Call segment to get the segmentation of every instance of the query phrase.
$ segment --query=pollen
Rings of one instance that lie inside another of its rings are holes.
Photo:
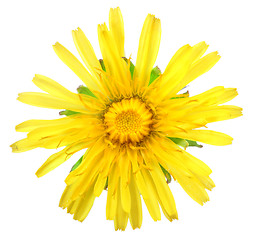
[[[150,107],[148,107],[146,103],[137,98],[131,98],[129,99],[124,99],[118,102],[114,102],[108,109],[104,116],[104,122],[106,130],[108,134],[108,139],[115,143],[117,142],[121,144],[132,142],[130,143],[136,143],[142,141],[152,131],[152,127],[154,122],[153,117],[153,113]]]

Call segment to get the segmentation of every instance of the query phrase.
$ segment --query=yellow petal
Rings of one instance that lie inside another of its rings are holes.
[[[122,15],[119,7],[118,7],[114,9],[112,8],[110,9],[109,18],[109,27],[116,45],[118,49],[120,56],[124,57],[125,56],[124,49],[124,24]]]
[[[107,147],[104,151],[104,157],[106,160],[103,165],[101,169],[100,170],[100,171],[102,175],[102,176],[107,177],[110,173],[110,169],[112,165],[112,163],[115,158],[118,154],[119,149],[115,148],[114,149],[108,148]]]
[[[173,137],[186,139],[196,141],[202,142],[207,144],[219,146],[228,145],[232,143],[233,138],[226,134],[210,130],[185,130],[187,131],[179,132],[173,132],[168,134],[169,137]]]
[[[41,177],[43,176],[57,167],[63,163],[71,157],[74,153],[83,149],[88,145],[88,142],[85,142],[83,139],[83,141],[71,144],[71,145],[56,153],[50,156],[44,164],[38,169],[36,173],[37,177]]]
[[[186,45],[179,49],[173,57],[169,63],[167,67],[160,80],[161,84],[160,93],[160,98],[156,100],[158,101],[166,97],[169,98],[175,95],[183,88],[189,83],[199,76],[210,70],[218,61],[220,57],[217,52],[210,53],[204,57],[200,58],[204,53],[207,49],[208,45],[204,42],[200,42],[202,43],[197,44],[192,47]]]
[[[77,220],[81,222],[86,218],[90,211],[93,205],[95,199],[95,195],[93,193],[94,184],[92,184],[92,185],[88,191],[82,196],[81,197],[81,198],[78,205],[73,217],[73,219]]]
[[[40,127],[51,126],[56,126],[60,124],[62,124],[69,123],[73,121],[73,118],[71,117],[66,117],[62,118],[49,120],[28,120],[16,126],[15,130],[19,132],[29,132],[35,129]]]
[[[155,91],[153,97],[155,97],[156,95],[156,102],[160,102],[165,98],[169,98],[176,94],[179,90],[175,93],[175,89],[178,89],[178,85],[181,83],[188,72],[190,68],[190,66],[193,60],[191,53],[192,53],[192,47],[188,45],[186,45],[180,49],[175,55],[169,63],[168,67],[167,67],[165,72],[161,75],[160,82],[160,94],[157,98]]]
[[[54,50],[60,59],[77,75],[86,85],[90,90],[100,91],[99,84],[98,85],[97,79],[91,76],[86,69],[75,56],[59,43],[57,42],[53,47]]]
[[[51,135],[53,134],[44,137],[35,139],[31,138],[26,138],[16,142],[11,145],[13,152],[22,152],[26,151],[31,150],[38,147],[49,149],[56,149],[60,147],[66,146],[85,138],[85,137],[89,137],[87,133],[82,130],[67,129],[67,130],[61,132],[61,134]]]
[[[123,202],[121,202],[123,210],[128,213],[130,212],[131,206],[131,198],[129,189],[129,185],[125,185],[127,184],[121,179],[123,178],[120,178],[120,182],[121,200]]]
[[[131,91],[130,86],[130,82],[131,78],[130,73],[128,66],[122,57],[119,53],[117,47],[111,42],[114,42],[112,36],[105,25],[99,25],[98,28],[98,34],[99,42],[101,50],[103,56],[103,60],[105,64],[106,70],[109,74],[111,82],[109,83],[115,85],[120,92],[124,95],[129,95]]]
[[[204,185],[195,177],[196,176],[190,172],[186,167],[187,166],[180,166],[178,158],[175,157],[172,153],[172,152],[165,154],[156,154],[158,152],[155,152],[156,155],[159,161],[164,161],[167,166],[167,168],[166,168],[169,172],[178,182],[190,197],[197,202],[202,205],[209,200],[209,197],[206,191]],[[164,152],[162,149],[160,153]],[[163,157],[165,159],[160,159]]]
[[[208,49],[208,45],[204,42],[206,41],[203,41],[197,44],[192,47],[193,51],[192,49],[193,53],[192,52],[193,57],[193,62],[194,62],[200,59],[201,56],[202,58],[202,56],[206,51]]]
[[[94,159],[98,157],[99,154],[105,155],[104,154],[105,147],[104,138],[100,136],[99,138],[95,139],[91,139],[93,143],[92,147],[91,147],[87,150],[85,159],[77,169],[69,174],[69,175],[66,179],[66,183],[69,184],[70,184],[69,179],[71,179],[73,177],[78,176],[84,173],[85,170],[89,168],[93,168],[94,164],[96,164],[95,160]]]
[[[108,190],[106,208],[106,219],[109,220],[114,220],[116,212],[117,201],[116,192],[116,184],[118,184],[118,181],[116,169],[115,163],[112,168],[111,172],[109,176],[108,183]]]
[[[171,93],[170,91],[170,95],[173,95],[180,91],[180,90],[192,81],[194,80],[203,74],[207,72],[219,61],[220,57],[218,54],[218,52],[217,51],[206,55],[192,64],[188,72],[182,81],[177,85]]]
[[[198,180],[202,183],[205,188],[211,191],[215,186],[215,184],[212,179],[208,176],[204,176],[193,172],[193,173]]]
[[[202,186],[200,182],[195,179],[197,178],[188,178],[184,175],[177,171],[174,171],[174,176],[185,191],[192,199],[201,205],[202,205],[208,201],[209,201],[209,197],[206,191],[205,190],[204,186]]]
[[[38,146],[41,147],[48,149],[56,149],[60,147],[67,146],[73,143],[74,142],[80,141],[80,140],[89,138],[90,137],[86,130],[85,131],[78,129],[70,129],[63,131],[59,134],[51,135],[47,136],[44,138],[38,140]],[[91,143],[86,147],[89,147],[93,144]]]
[[[109,191],[109,187],[108,190],[107,196],[106,213],[106,219],[109,220],[114,220],[115,216],[116,208],[117,201],[116,200],[116,196],[112,194],[113,193]]]
[[[163,199],[159,194],[158,188],[157,190],[156,187],[155,183],[152,178],[151,174],[147,171],[146,170],[147,181],[149,182],[147,182],[152,188],[153,192],[160,204],[162,210],[167,219],[171,221],[175,219],[178,219],[178,215],[176,209],[172,212],[172,207],[168,212],[168,207],[167,209],[164,207],[166,203],[161,200]],[[165,178],[164,179],[165,181]]]
[[[204,119],[207,123],[221,121],[236,118],[240,116],[242,116],[242,108],[235,106],[228,105],[224,105],[222,106],[214,106],[210,107],[208,106],[204,109],[200,109],[198,108],[188,115],[187,118],[190,121],[195,120],[199,120]]]
[[[208,54],[200,59],[194,62],[189,69],[185,77],[179,83],[169,94],[171,96],[177,93],[178,92],[188,84],[203,74],[207,72],[219,61],[220,57],[218,54],[218,52],[217,51]]]
[[[124,211],[121,202],[122,204],[120,189],[120,185],[118,185],[118,188],[116,193],[117,197],[117,203],[116,212],[114,220],[115,231],[120,230],[124,231],[127,225],[128,219],[128,213],[127,213]]]
[[[156,60],[159,49],[160,42],[161,36],[161,25],[160,20],[154,17],[153,15],[149,14],[146,19],[140,36],[138,51],[136,63],[134,75],[134,81],[138,82],[139,87],[144,86],[148,86],[151,71]]]
[[[175,151],[172,147],[172,141],[169,145],[169,141],[165,141],[161,140],[157,145],[161,145],[159,149],[152,148],[157,160],[164,163],[163,166],[167,166],[164,168],[169,171],[169,172],[178,182],[190,197],[197,202],[202,205],[209,200],[209,196],[205,190],[204,184],[198,180],[194,174],[190,171],[182,158],[186,158],[183,155],[184,150],[180,151]],[[203,171],[202,174],[200,175],[202,177]]]
[[[67,213],[74,214],[76,211],[78,206],[81,199],[81,198],[78,199],[69,203],[67,207]]]
[[[211,190],[215,185],[212,180],[209,176],[212,172],[212,171],[205,163],[193,156],[187,152],[183,150],[175,144],[170,140],[168,140],[168,146],[173,147],[173,148],[178,150],[178,153],[174,155],[172,150],[171,153],[173,156],[177,158],[177,160],[181,162],[188,168],[190,172],[194,174],[194,175],[203,185],[206,189]]]
[[[91,44],[83,32],[80,28],[77,28],[77,30],[72,31],[72,34],[75,45],[82,59],[91,73],[97,78],[98,76],[99,71],[97,70],[101,70],[101,66],[96,56],[92,46]]]
[[[150,148],[160,161],[158,162],[163,164],[161,165],[165,165],[170,164],[168,163],[174,164],[175,167],[179,168],[183,171],[184,171],[187,176],[189,173],[189,172],[185,165],[180,161],[179,161],[172,157],[171,159],[171,155],[177,151],[170,145],[167,143],[169,142],[162,139],[156,138],[158,139],[154,139],[149,145],[147,142],[147,146],[149,150]]]
[[[94,195],[97,197],[99,197],[104,189],[105,188],[106,180],[107,182],[107,177],[106,177],[101,174],[100,173],[96,181],[94,188]]]
[[[224,103],[231,100],[232,99],[238,95],[237,90],[236,88],[225,88],[221,86],[217,86],[202,93],[189,98],[190,101],[196,101],[199,105],[203,104],[208,106],[217,104],[216,105]]]
[[[37,177],[41,177],[43,176],[60,165],[61,164],[70,158],[70,154],[69,156],[65,153],[65,149],[63,149],[63,150],[56,153],[50,156],[44,164],[38,169],[36,173]]]
[[[144,198],[148,198],[149,196],[149,195],[146,185],[145,181],[139,169],[137,172],[134,172],[135,180],[137,184],[139,192],[140,192],[143,197]]]
[[[151,175],[155,184],[160,199],[162,204],[166,211],[171,217],[173,219],[177,218],[177,212],[175,202],[172,194],[167,183],[164,175],[157,162],[156,164],[153,159],[151,162],[151,166],[152,170],[150,172]]]
[[[172,143],[173,144],[176,146],[174,147],[178,149],[178,153],[180,150],[182,154],[181,158],[179,153],[179,159],[180,157],[182,161],[185,166],[190,170],[195,173],[197,173],[201,175],[207,175],[207,176],[211,174],[212,172],[212,170],[203,162],[197,158],[185,151],[181,149],[176,144]]]
[[[73,185],[69,185],[68,187],[67,185],[62,195],[59,203],[59,207],[62,207],[64,209],[67,207],[70,202],[70,197],[72,193],[72,189]]]
[[[126,157],[126,155],[125,155],[121,157],[119,161],[120,180],[120,189],[122,204],[123,210],[128,213],[130,212],[131,205],[131,201],[129,188],[130,164],[130,163]]]
[[[136,173],[139,169],[139,167],[137,161],[137,152],[136,150],[128,149],[127,150],[127,156],[129,161],[131,161],[133,173]]]
[[[136,185],[134,177],[132,173],[131,173],[129,189],[130,189],[131,203],[131,207],[129,217],[131,225],[133,229],[138,228],[140,228],[142,224],[142,208],[140,194]]]
[[[148,195],[148,197],[145,197],[143,196],[144,201],[146,205],[151,217],[152,217],[154,221],[161,220],[161,216],[160,209],[156,195],[156,192],[153,187],[149,180],[149,178],[147,170],[143,169],[141,169],[142,175],[146,184],[147,191]]]
[[[38,141],[34,140],[29,140],[26,138],[21,140],[20,140],[14,143],[10,146],[12,148],[12,152],[17,153],[28,151],[33,149],[39,147]]]
[[[78,102],[79,104],[80,100],[77,94],[73,93],[65,88],[61,85],[55,81],[45,76],[36,74],[34,78],[33,79],[34,84],[40,88],[42,90],[52,95],[53,96],[58,97],[62,99],[76,103]]]
[[[92,182],[96,181],[98,177],[99,171],[102,165],[103,159],[103,152],[100,152],[87,167],[82,173],[83,174],[77,174],[77,170],[78,172],[81,167],[82,169],[82,165],[87,165],[86,160],[87,156],[83,158],[83,160],[80,166],[69,174],[65,181],[67,184],[71,184],[75,183],[74,189],[71,198],[73,200],[77,199],[80,196],[87,191],[90,187]],[[68,180],[69,175],[73,177]]]
[[[182,187],[189,196],[194,200],[201,205],[206,202],[209,201],[209,197],[203,185],[196,179],[194,175],[185,176],[187,175],[181,171],[181,169],[176,168],[172,168],[170,172]]]
[[[49,95],[50,94],[31,92],[27,92],[23,93],[20,93],[17,99],[18,100],[22,102],[30,105],[44,108],[59,109],[66,109],[70,110],[84,113],[88,113],[87,109],[83,106],[81,102],[80,101],[80,105],[72,103],[68,101]]]
[[[38,140],[50,136],[59,134],[59,135],[63,132],[65,132],[72,129],[73,130],[80,129],[80,131],[83,131],[87,125],[84,119],[72,119],[74,120],[66,124],[60,124],[52,126],[42,127],[37,128],[28,133],[27,137],[30,139],[36,139]]]
[[[192,47],[188,44],[187,44],[178,49],[177,51],[171,59],[166,68],[164,72],[163,73],[164,76],[166,76],[171,73],[173,72],[171,71],[177,71],[177,66],[180,62],[180,58],[181,59],[186,55],[188,54],[191,48]],[[164,77],[162,81],[166,81],[166,77]]]
[[[187,79],[186,83],[187,84],[201,75],[205,73],[211,69],[219,60],[221,57],[219,56],[217,51],[209,54],[208,54],[193,64],[187,76],[186,75],[186,80],[188,77],[188,81]]]
[[[205,52],[207,50],[208,46],[204,41],[197,44],[192,47],[191,48],[189,44],[185,45],[178,50],[175,54],[170,61],[163,74],[164,75],[166,75],[173,71],[177,71],[178,65],[180,63],[179,60],[183,60],[184,58],[182,57],[187,56],[191,59],[190,60],[189,62],[193,62],[200,58]]]

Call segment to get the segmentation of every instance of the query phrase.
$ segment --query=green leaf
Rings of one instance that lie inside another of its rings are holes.
[[[152,69],[150,77],[149,85],[161,75],[161,71],[157,65],[156,67]]]
[[[171,181],[171,176],[169,172],[161,165],[159,164],[167,180],[167,183],[170,183]]]
[[[86,87],[82,85],[78,87],[77,90],[78,93],[81,94],[90,95],[88,96],[97,97],[89,90],[90,89]]]
[[[59,114],[62,115],[70,116],[71,115],[77,114],[80,112],[77,112],[69,110],[63,110],[65,111],[60,111]]]
[[[197,147],[201,148],[204,146],[199,144],[195,141],[189,140],[186,139],[187,143],[188,141],[188,146],[191,147]]]
[[[176,144],[184,148],[187,148],[189,146],[188,142],[184,139],[179,138],[167,137],[171,140]]]
[[[74,171],[81,163],[83,159],[83,155],[73,166],[71,170],[72,171]]]

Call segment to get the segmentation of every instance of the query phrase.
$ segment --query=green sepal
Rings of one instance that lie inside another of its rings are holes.
[[[161,71],[158,66],[157,66],[153,68],[151,72],[149,84],[150,84],[161,75]],[[132,80],[133,78],[133,77],[135,66],[132,62],[131,60],[130,62],[130,68],[129,68],[131,75]],[[105,65],[103,59],[101,59],[99,61],[102,69],[104,70],[102,71],[106,71]],[[127,64],[128,62],[130,60],[125,57],[122,58],[124,59]]]
[[[95,98],[97,97],[89,90],[90,89],[82,85],[81,85],[77,88],[77,92],[80,94],[83,94],[88,95],[92,97],[96,97]]]
[[[103,59],[99,59],[99,60],[102,70],[106,72],[105,64],[104,63]]]
[[[71,115],[77,114],[80,112],[77,112],[69,110],[62,110],[64,111],[60,111],[59,114],[62,115],[70,116]]]
[[[107,176],[106,182],[104,188],[104,190],[107,190],[108,186],[108,178]]]
[[[135,67],[133,63],[131,61],[130,63],[130,70],[129,68],[131,75],[132,80],[133,78],[133,76]]]
[[[203,146],[199,144],[195,141],[184,139],[179,138],[167,137],[171,140],[176,144],[179,146],[184,147],[182,148],[193,147],[197,147],[202,148]]]
[[[184,148],[187,148],[189,145],[187,141],[187,140],[179,138],[167,137],[174,142],[176,144]]]
[[[169,183],[170,183],[172,178],[171,177],[170,173],[161,165],[159,164],[166,178],[168,184]]]
[[[129,68],[131,75],[131,79],[133,79],[134,69],[135,69],[135,65],[130,61],[130,68]],[[123,57],[123,58],[128,65],[129,58],[128,60],[126,57],[125,57]]]
[[[153,68],[151,72],[150,77],[149,85],[161,75],[161,71],[158,66],[157,66]]]
[[[78,169],[78,167],[81,163],[83,159],[83,155],[73,166],[71,169],[71,171],[74,171],[77,167]]]
[[[200,144],[199,144],[195,141],[189,140],[185,140],[188,142],[188,146],[191,147],[196,147],[201,148],[204,146]]]
[[[189,91],[187,91],[182,94],[187,96],[175,97],[170,98],[172,99],[177,99],[184,98],[189,95]]]
[[[90,90],[88,90],[90,89],[82,85],[81,85],[77,88],[77,92],[80,94],[84,94],[89,96],[97,98],[96,97]],[[77,112],[69,110],[62,110],[64,111],[60,111],[59,114],[62,115],[70,116],[71,115],[77,114],[80,112]]]

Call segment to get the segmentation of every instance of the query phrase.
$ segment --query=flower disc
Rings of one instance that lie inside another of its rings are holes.
[[[121,144],[128,143],[137,143],[142,141],[151,132],[154,121],[153,118],[153,113],[151,109],[144,102],[137,98],[131,98],[129,99],[124,99],[118,102],[114,102],[108,109],[104,116],[104,120],[106,131],[108,135],[109,140],[115,143],[117,142]]]

